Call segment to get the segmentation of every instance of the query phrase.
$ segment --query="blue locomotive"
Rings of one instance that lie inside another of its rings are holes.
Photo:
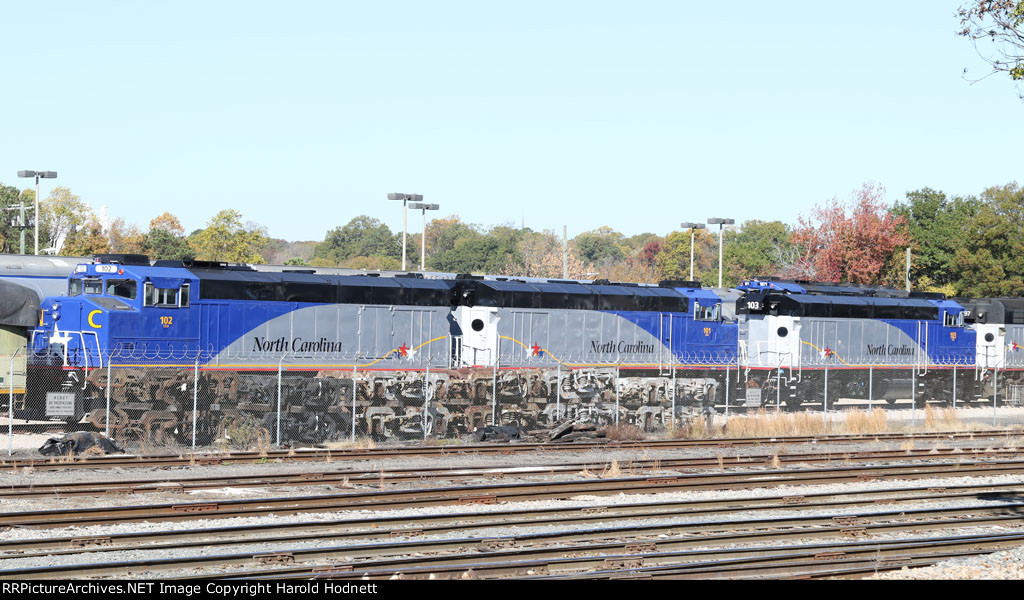
[[[274,429],[280,404],[282,437],[321,442],[356,423],[361,432],[380,436],[460,433],[491,421],[511,422],[527,428],[585,412],[592,420],[636,422],[650,428],[664,425],[673,407],[680,411],[712,403],[722,367],[735,364],[736,325],[723,317],[721,298],[691,282],[667,282],[659,286],[570,281],[397,274],[390,276],[320,274],[312,270],[257,271],[251,267],[196,261],[150,261],[143,255],[100,255],[93,264],[80,264],[68,281],[67,295],[46,297],[32,343],[32,375],[37,383],[32,416],[86,421],[94,426],[136,431],[137,436],[161,442],[182,433],[193,420],[204,437],[215,436],[224,419],[252,418]],[[355,415],[347,399],[357,396]]]
[[[920,405],[950,389],[951,369],[975,365],[976,332],[965,325],[966,308],[936,293],[899,291],[891,288],[763,279],[743,282],[738,288],[743,294],[736,303],[740,317],[740,363],[755,374],[747,388],[746,404],[770,403],[773,397],[795,409],[805,402],[821,403],[826,394],[825,371],[846,372],[847,377],[833,377],[826,402],[831,403],[841,397],[892,401],[912,396]]]

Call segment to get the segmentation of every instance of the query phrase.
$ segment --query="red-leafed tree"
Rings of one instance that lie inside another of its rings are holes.
[[[815,207],[809,219],[801,218],[790,239],[798,250],[792,254],[788,264],[780,265],[783,276],[842,282],[897,285],[901,283],[895,255],[908,246],[910,239],[904,218],[893,215],[884,200],[884,187],[866,183],[847,204],[833,198],[825,207]]]
[[[657,255],[661,252],[662,248],[661,242],[657,240],[653,240],[644,245],[639,255],[640,261],[647,265],[651,266],[656,263]]]

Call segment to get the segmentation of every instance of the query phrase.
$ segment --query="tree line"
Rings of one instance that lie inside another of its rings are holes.
[[[952,296],[1024,296],[1024,190],[1014,183],[989,188],[974,196],[953,196],[928,188],[913,191],[890,207],[882,187],[868,183],[845,199],[834,198],[815,207],[793,225],[777,221],[748,220],[723,231],[723,284],[731,287],[748,278],[763,276],[904,287],[906,249],[911,251],[910,281],[915,289],[940,291]],[[192,257],[202,260],[396,270],[401,268],[401,231],[394,232],[380,220],[364,214],[328,231],[323,241],[289,241],[270,237],[263,225],[243,221],[242,213],[231,209],[219,211],[203,227],[187,234],[176,215],[166,212],[152,219],[146,231],[119,218],[102,222],[87,202],[60,186],[40,203],[40,247],[55,255],[88,256],[99,253],[137,253],[160,259]],[[466,223],[456,215],[430,220],[424,233],[410,233],[407,244],[408,270],[419,270],[421,235],[426,235],[425,267],[429,271],[554,278],[563,277],[563,240],[554,230],[538,231],[506,224],[489,227]],[[662,280],[690,279],[690,230],[678,229],[663,235],[648,233],[629,236],[605,226],[578,234],[567,242],[567,265],[569,278],[657,283]],[[34,192],[0,184],[0,207],[8,217],[0,222],[0,247],[4,253],[19,253],[18,205],[33,206]],[[718,230],[705,229],[694,231],[694,278],[707,284],[718,283]],[[33,248],[34,227],[25,229],[26,248]]]

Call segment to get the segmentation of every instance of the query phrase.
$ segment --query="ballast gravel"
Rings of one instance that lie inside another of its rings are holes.
[[[1024,477],[1007,475],[991,477],[934,478],[803,486],[783,486],[737,490],[603,496],[578,496],[568,500],[551,500],[493,505],[443,506],[385,511],[367,510],[176,522],[131,523],[105,526],[44,529],[11,529],[3,532],[3,539],[14,540],[169,531],[189,531],[218,527],[247,527],[261,524],[317,522],[354,518],[369,519],[436,514],[457,514],[593,506],[811,494],[888,489],[1020,483],[1024,491]],[[414,458],[310,463],[282,462],[155,469],[150,468],[61,471],[32,470],[0,474],[0,486],[88,481],[135,480],[170,481],[185,477],[232,477],[279,473],[301,473],[361,469],[387,472],[402,469],[508,465],[508,456],[455,454],[445,458]],[[6,512],[192,502],[221,499],[275,497],[345,493],[377,489],[376,480],[343,485],[290,487],[231,487],[197,490],[186,494],[166,492],[125,496],[78,497],[49,497],[20,500],[0,499],[0,512]],[[613,449],[532,453],[515,456],[516,465],[529,466],[585,462],[598,464],[610,461],[652,460],[699,456],[722,456],[728,468],[728,458],[735,456],[810,453],[832,453],[840,465],[844,453],[868,450],[906,450],[910,445],[890,442],[873,442],[856,444],[797,444],[748,447],[634,451]],[[814,515],[837,516],[919,508],[954,508],[986,504],[983,500],[968,503],[957,501],[890,504],[875,508],[857,507],[828,509],[827,514],[810,506],[803,510],[735,512],[728,515],[679,517],[566,525],[505,526],[414,538],[421,539],[476,539],[614,526],[772,518]],[[260,554],[304,548],[320,548],[379,542],[356,539],[280,543],[252,542],[252,538],[227,545],[174,551],[166,550],[92,552],[31,558],[0,554],[0,569],[222,554]],[[1006,435],[979,437],[973,440],[920,440],[912,444],[914,449],[959,447],[967,458],[971,449],[1015,448],[1022,443],[1019,431]],[[133,577],[216,576],[255,569],[250,565],[242,567],[141,571]],[[990,562],[950,561],[963,575],[948,578],[970,578],[970,574],[1012,563],[1011,559],[995,558]],[[875,536],[870,539],[904,539],[949,535],[949,529]],[[937,575],[920,575],[927,569],[909,569],[902,571],[879,574],[877,578],[942,578]],[[987,533],[1013,531],[1012,526],[959,529],[958,533]],[[424,487],[422,482],[389,482],[386,489],[408,489]],[[435,485],[457,486],[494,481],[483,477]],[[581,475],[547,475],[544,480],[581,480]],[[799,541],[787,540],[784,544],[821,543],[822,538]],[[525,474],[501,482],[537,480]],[[343,555],[331,561],[319,561],[324,565],[345,560]],[[1008,551],[1020,561],[1021,551]]]
[[[471,508],[449,506],[382,511],[369,510],[243,518],[205,520],[201,522],[138,523],[95,527],[75,527],[41,530],[18,529],[4,533],[9,540],[164,531],[194,531],[201,528],[247,526],[258,524],[320,522],[345,518],[373,519],[433,514],[459,515],[468,512],[496,512],[549,508],[563,508],[640,503],[658,504],[678,501],[790,495],[910,487],[938,487],[944,485],[982,485],[1024,482],[1016,476],[1000,476],[884,482],[869,482],[815,486],[782,486],[773,488],[709,492],[682,492],[645,495],[583,496],[561,501],[537,501],[496,505],[478,505]],[[902,503],[875,508],[863,507],[833,508],[824,513],[809,506],[806,510],[737,512],[724,516],[682,516],[670,519],[664,518],[594,523],[571,525],[505,526],[475,529],[467,536],[473,539],[563,531],[580,531],[598,528],[666,524],[722,522],[727,521],[739,525],[741,520],[802,516],[837,516],[922,508],[955,508],[982,505],[986,502],[939,502]],[[326,539],[284,543],[255,543],[250,540],[240,540],[236,544],[179,550],[159,550],[84,552],[69,556],[49,556],[26,558],[0,556],[0,569],[132,560],[231,554],[259,554],[309,548],[323,548],[383,542],[357,539],[339,540]],[[886,534],[871,539],[903,539],[947,535],[948,531]],[[420,537],[414,539],[465,539],[468,533],[457,532]],[[960,533],[987,533],[1008,531],[1004,526],[963,529]],[[149,574],[164,577],[186,574],[185,570]],[[225,573],[225,569],[212,569],[209,574]],[[806,543],[822,542],[822,539],[808,539]],[[188,569],[187,574],[196,574],[196,569]],[[406,538],[394,537],[395,542]],[[787,545],[800,542],[786,541]]]

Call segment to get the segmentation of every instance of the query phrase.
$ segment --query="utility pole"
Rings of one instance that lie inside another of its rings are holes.
[[[28,227],[25,222],[25,209],[30,207],[23,204],[16,206],[8,207],[7,210],[19,210],[19,222],[16,227],[20,230],[20,245],[19,254],[25,255],[25,232]]]
[[[906,250],[906,256],[905,279],[906,291],[909,293],[911,290],[910,274],[911,264],[911,249],[908,247]]]

